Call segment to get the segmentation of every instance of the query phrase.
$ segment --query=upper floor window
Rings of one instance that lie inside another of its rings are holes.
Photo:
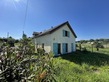
[[[65,31],[65,36],[68,37],[68,31]]]
[[[70,37],[70,32],[65,30],[63,30],[63,36],[66,37]]]

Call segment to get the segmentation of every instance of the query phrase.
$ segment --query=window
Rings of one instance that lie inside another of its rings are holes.
[[[65,31],[65,35],[67,38],[68,34],[68,31]]]
[[[44,50],[44,43],[42,43],[42,47]]]
[[[66,37],[70,37],[70,32],[65,30],[63,30],[63,36]]]

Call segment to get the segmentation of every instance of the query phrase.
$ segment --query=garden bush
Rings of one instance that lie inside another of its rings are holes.
[[[33,48],[32,50],[32,45],[29,44],[28,40],[25,41],[23,38],[18,49],[14,48],[12,48],[8,46],[4,48],[3,47],[3,52],[1,52],[0,57],[0,82],[29,82],[27,81],[34,82],[49,82],[53,81],[56,82],[55,78],[54,77],[54,67],[52,63],[53,63],[53,57],[52,53],[46,54],[41,52],[37,53],[37,57],[35,54]],[[26,44],[23,43],[26,42]]]

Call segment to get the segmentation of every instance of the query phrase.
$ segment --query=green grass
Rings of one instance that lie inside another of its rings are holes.
[[[99,53],[98,51],[97,53],[96,49],[93,53],[89,51],[85,52],[77,51],[74,53],[63,55],[59,57],[54,58],[54,66],[56,70],[56,74],[55,79],[56,77],[57,82],[109,82],[109,74],[108,76],[109,72],[109,50],[107,49],[100,49]]]

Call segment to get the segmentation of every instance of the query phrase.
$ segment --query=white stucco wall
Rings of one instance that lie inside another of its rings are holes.
[[[61,43],[68,43],[68,52],[71,52],[71,43],[73,43],[74,45],[74,50],[73,51],[77,50],[75,49],[75,38],[71,31],[68,27],[69,26],[65,25],[64,26],[53,33],[51,35],[51,42],[52,44],[51,45],[53,46],[53,43]],[[70,37],[63,37],[63,30],[69,31],[70,33]],[[51,49],[53,52],[53,48],[52,46]],[[63,49],[61,48],[61,52],[62,50]],[[62,45],[62,44],[61,45],[61,47],[63,46]]]
[[[46,52],[50,52],[51,50],[51,43],[50,39],[51,41],[50,36],[49,34],[47,35],[36,38],[35,39],[36,43],[34,44],[36,44],[36,48],[42,48],[42,43],[44,43],[44,49]],[[38,47],[37,45],[38,43]]]

